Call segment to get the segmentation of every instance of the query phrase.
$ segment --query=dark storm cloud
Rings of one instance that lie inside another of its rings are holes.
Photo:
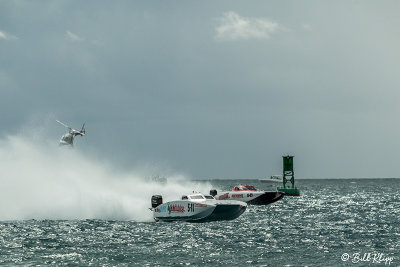
[[[116,1],[46,1],[42,2],[20,1],[2,1],[0,11],[0,31],[1,133],[15,131],[34,116],[52,115],[77,127],[86,120],[89,133],[82,145],[110,155],[115,159],[130,164],[144,162],[163,162],[199,178],[257,178],[280,172],[282,154],[295,154],[298,176],[307,177],[396,176],[395,159],[399,146],[394,141],[399,132],[396,122],[399,76],[398,26],[400,22],[396,12],[398,2],[286,2],[272,3],[256,2],[252,5],[236,2],[199,3],[195,2],[172,3]]]

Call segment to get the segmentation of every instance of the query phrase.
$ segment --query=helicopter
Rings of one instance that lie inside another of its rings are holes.
[[[65,133],[61,138],[59,142],[60,147],[61,146],[65,145],[69,145],[72,147],[73,147],[73,143],[74,137],[78,135],[83,136],[85,136],[85,122],[83,125],[80,131],[74,129],[70,127],[64,123],[58,120],[55,120],[59,123],[65,127],[69,129],[69,132]]]

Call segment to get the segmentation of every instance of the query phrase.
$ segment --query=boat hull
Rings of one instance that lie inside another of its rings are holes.
[[[227,220],[233,220],[237,218],[246,210],[247,204],[240,201],[217,201],[214,199],[201,202],[193,201],[173,201],[162,204],[153,209],[153,216],[156,221],[176,221],[199,222],[203,222]]]
[[[195,202],[187,201],[172,201],[160,205],[153,210],[153,216],[156,221],[160,220],[167,221],[195,221],[200,220],[206,217],[210,216],[216,207],[215,205],[200,204]]]
[[[218,200],[237,200],[245,202],[248,204],[255,205],[267,205],[275,202],[281,199],[284,195],[284,193],[276,191],[231,191],[227,192],[222,192],[214,197]]]
[[[222,204],[218,204],[210,216],[206,217],[201,220],[198,221],[200,222],[212,221],[229,220],[233,220],[239,217],[246,209],[247,205],[246,206],[244,202],[243,205]]]
[[[262,195],[254,199],[247,202],[248,204],[255,205],[267,205],[275,202],[281,199],[284,195],[283,193],[279,192],[275,191],[277,192],[271,191],[273,192],[266,192]]]

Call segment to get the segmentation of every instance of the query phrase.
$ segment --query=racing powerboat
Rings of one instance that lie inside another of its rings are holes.
[[[283,180],[282,175],[274,175],[270,176],[270,178],[260,179],[259,180],[260,182],[267,183],[278,183],[282,184],[283,182]]]
[[[226,220],[232,220],[238,218],[246,209],[248,205],[244,202],[235,200],[227,201],[222,201],[216,200],[212,195],[204,195],[200,193],[195,193],[188,195],[184,195],[181,200],[179,200],[162,203],[162,196],[158,195],[152,196],[152,210],[155,221],[163,220],[164,221],[176,221],[199,222],[204,222]]]
[[[218,200],[238,200],[246,202],[247,204],[260,205],[265,205],[273,203],[281,199],[284,195],[284,193],[276,191],[261,191],[257,190],[254,186],[250,185],[237,185],[230,191],[222,192],[218,192],[214,189],[210,191],[210,195],[214,196]]]

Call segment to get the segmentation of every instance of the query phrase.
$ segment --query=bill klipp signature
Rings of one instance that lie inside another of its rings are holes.
[[[350,261],[353,263],[369,262],[372,263],[383,263],[386,265],[390,265],[393,261],[394,257],[386,255],[383,253],[376,252],[362,253],[357,252],[352,254],[344,253],[342,254],[341,259],[343,261]]]

